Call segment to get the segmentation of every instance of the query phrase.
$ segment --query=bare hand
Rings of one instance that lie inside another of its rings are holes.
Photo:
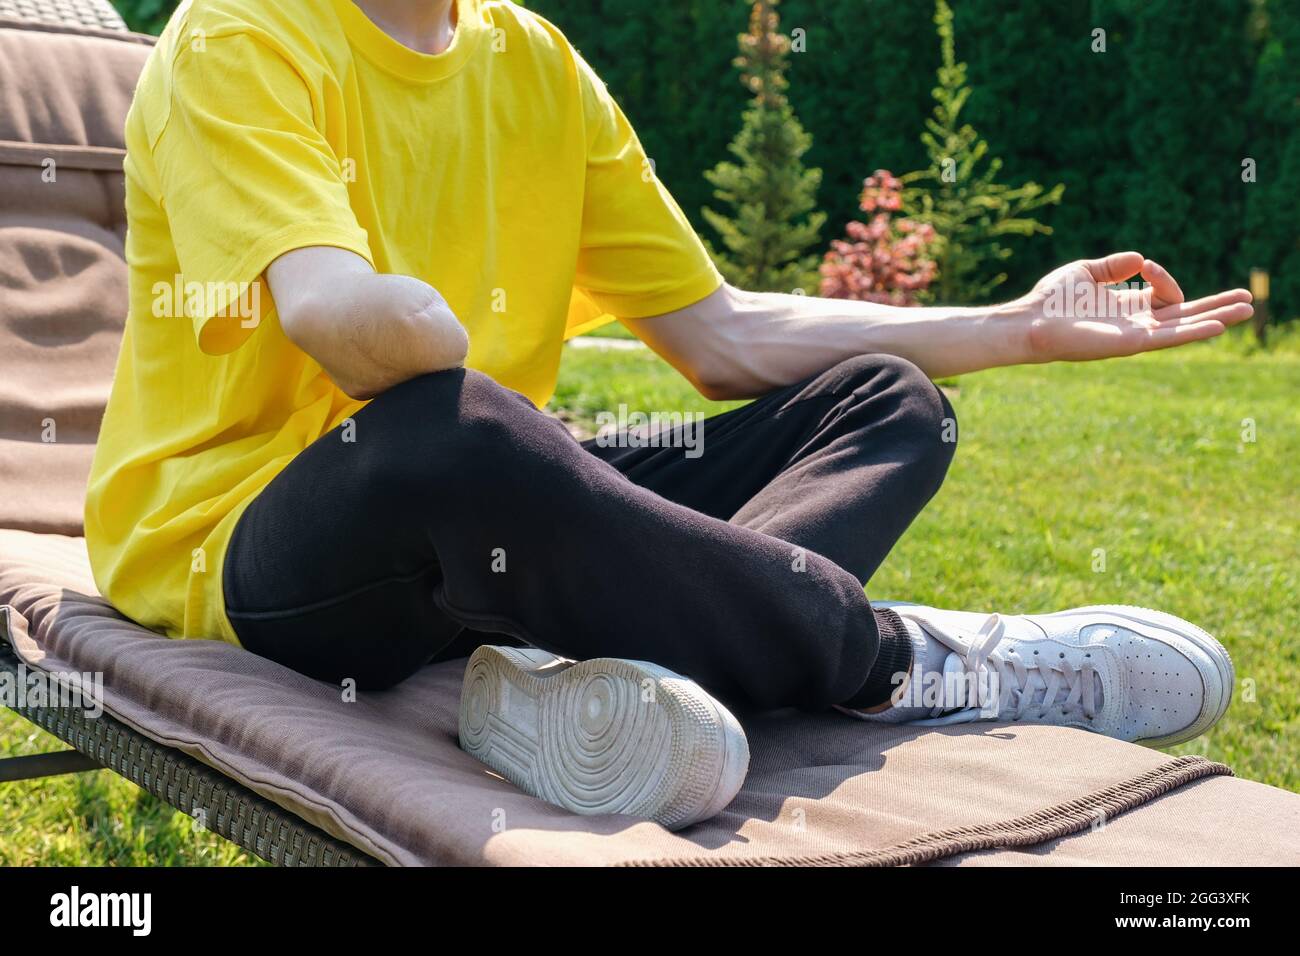
[[[1120,252],[1101,259],[1074,261],[1047,274],[1021,302],[1030,309],[1029,347],[1032,361],[1080,361],[1130,355],[1211,338],[1252,316],[1251,295],[1247,289],[1233,289],[1188,302],[1173,277],[1160,265],[1136,252]],[[1113,288],[1139,274],[1144,282]]]

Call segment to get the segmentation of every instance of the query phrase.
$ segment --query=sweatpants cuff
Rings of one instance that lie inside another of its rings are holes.
[[[887,609],[873,609],[879,636],[879,650],[863,687],[852,697],[840,706],[850,709],[867,709],[886,702],[897,685],[894,679],[896,675],[909,673],[912,665],[914,653],[913,641],[903,621],[894,611]]]

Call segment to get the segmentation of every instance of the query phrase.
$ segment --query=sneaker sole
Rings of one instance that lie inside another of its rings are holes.
[[[626,814],[653,820],[673,831],[715,815],[731,802],[745,780],[750,755],[744,733],[733,715],[695,683],[661,667],[644,662],[602,658],[571,664],[537,650],[484,646],[477,649],[467,664],[459,711],[460,747],[525,792],[577,814]]]
[[[1172,614],[1143,607],[1127,605],[1093,605],[1042,616],[1055,617],[1098,612],[1107,613],[1138,624],[1153,624],[1174,635],[1212,662],[1213,670],[1198,666],[1204,685],[1205,703],[1198,719],[1182,730],[1166,736],[1142,739],[1136,742],[1153,747],[1167,747],[1186,742],[1209,730],[1223,717],[1230,703],[1235,682],[1235,668],[1225,647],[1206,631]],[[1188,655],[1193,662],[1198,661],[1196,656]],[[1178,648],[1185,653],[1187,648]]]

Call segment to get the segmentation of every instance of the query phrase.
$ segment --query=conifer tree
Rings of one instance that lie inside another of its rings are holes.
[[[1049,190],[1031,181],[1015,188],[997,181],[1003,161],[988,155],[989,145],[970,124],[961,122],[961,112],[971,94],[965,63],[956,61],[952,11],[946,0],[936,0],[935,20],[942,54],[933,95],[936,104],[921,139],[931,163],[929,168],[905,175],[904,207],[909,217],[932,226],[938,235],[938,301],[946,303],[977,303],[986,301],[993,290],[1007,278],[1001,268],[1013,251],[1002,242],[1006,237],[1051,233],[1051,229],[1026,213],[1060,201],[1064,186],[1058,185]]]
[[[725,213],[706,208],[701,212],[720,238],[723,249],[709,248],[722,274],[735,286],[756,291],[813,290],[817,283],[817,256],[806,251],[817,239],[826,215],[814,211],[822,171],[803,167],[802,158],[813,143],[784,95],[791,39],[779,31],[778,0],[755,0],[747,32],[739,36],[740,55],[733,61],[753,99],[743,115],[741,129],[728,148],[736,161],[723,161],[705,174],[717,200],[729,209]]]

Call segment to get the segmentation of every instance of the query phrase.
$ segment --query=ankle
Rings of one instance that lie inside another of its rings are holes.
[[[860,690],[840,706],[845,708],[870,713],[878,713],[889,709],[893,695],[900,686],[905,687],[915,654],[914,640],[903,621],[896,613],[888,609],[874,609],[878,638],[877,655]]]

